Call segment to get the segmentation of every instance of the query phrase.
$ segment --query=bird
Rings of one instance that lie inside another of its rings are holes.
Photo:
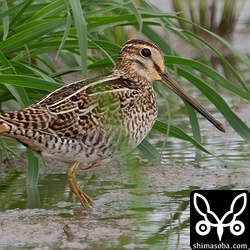
[[[158,112],[157,100],[153,87],[154,81],[160,81],[168,87],[209,121],[220,131],[225,132],[223,125],[217,120],[182,87],[171,76],[165,66],[163,53],[160,47],[151,41],[140,39],[132,39],[127,41],[120,51],[114,68],[107,74],[67,84],[44,97],[39,101],[21,110],[0,113],[0,135],[14,138],[33,151],[36,156],[64,161],[70,164],[67,174],[68,181],[71,191],[77,195],[83,207],[92,208],[94,202],[80,187],[77,182],[76,172],[80,164],[87,169],[103,165],[129,152],[138,146],[151,130],[157,118]]]

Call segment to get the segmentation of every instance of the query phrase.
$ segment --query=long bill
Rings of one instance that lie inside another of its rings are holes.
[[[168,72],[163,73],[165,74],[160,74],[161,78],[162,78],[162,82],[174,92],[186,102],[189,104],[195,109],[209,121],[219,130],[223,132],[226,132],[224,127],[223,127],[222,123],[217,120],[200,104],[185,90],[172,78]]]

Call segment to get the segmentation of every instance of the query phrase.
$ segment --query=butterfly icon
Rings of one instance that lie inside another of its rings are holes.
[[[203,236],[207,235],[210,231],[212,226],[213,227],[217,228],[217,234],[220,242],[221,242],[225,227],[229,227],[231,233],[236,236],[243,234],[245,230],[245,226],[242,221],[238,220],[237,221],[237,217],[243,212],[246,207],[247,203],[247,194],[243,193],[236,196],[233,200],[228,211],[223,215],[220,220],[217,215],[212,211],[210,210],[210,206],[206,198],[202,195],[198,193],[194,193],[193,203],[196,210],[204,219],[198,222],[195,227],[196,232],[200,235]],[[243,205],[239,210],[240,199],[243,199]],[[230,222],[225,223],[226,219],[228,222],[231,217]]]

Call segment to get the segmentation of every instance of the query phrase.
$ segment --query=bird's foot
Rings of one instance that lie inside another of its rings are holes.
[[[75,193],[80,200],[83,206],[84,207],[88,207],[88,208],[92,209],[92,206],[95,202],[87,195],[82,191],[77,182],[76,177],[76,171],[80,163],[78,162],[76,162],[72,164],[68,170],[67,174],[69,185],[73,193]]]

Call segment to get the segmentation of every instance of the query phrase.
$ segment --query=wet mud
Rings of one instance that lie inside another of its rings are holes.
[[[157,248],[172,247],[179,249],[189,249],[188,222],[187,214],[189,209],[189,194],[194,189],[232,189],[237,188],[250,189],[250,169],[241,168],[237,169],[229,169],[222,165],[206,168],[197,168],[192,166],[182,165],[169,166],[165,165],[143,165],[132,175],[130,169],[120,168],[116,165],[93,170],[87,172],[79,171],[79,180],[83,174],[90,176],[94,175],[102,183],[106,180],[113,184],[106,186],[90,184],[89,190],[106,188],[106,191],[93,197],[96,203],[92,210],[82,208],[77,200],[73,202],[61,201],[57,203],[54,209],[10,209],[0,212],[0,249],[105,249],[151,249],[156,244],[153,240],[157,239]],[[47,166],[50,172],[67,171],[67,165],[60,164],[56,166]],[[7,164],[3,164],[1,168],[1,175],[4,177]],[[178,240],[169,240],[175,235],[182,235]],[[177,225],[178,223],[179,229],[173,230]],[[10,164],[17,166],[19,162]],[[178,219],[174,218],[178,214]],[[163,238],[162,233],[166,234]]]

